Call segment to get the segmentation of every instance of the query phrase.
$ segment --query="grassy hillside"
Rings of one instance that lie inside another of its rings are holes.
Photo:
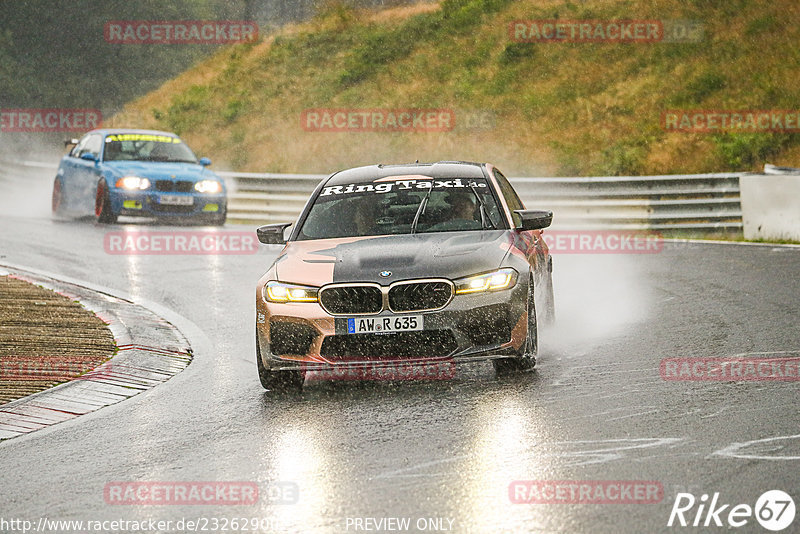
[[[357,12],[332,2],[312,22],[288,27],[258,43],[230,47],[132,104],[113,120],[114,125],[155,127],[180,132],[200,154],[211,156],[220,167],[251,171],[322,172],[365,163],[462,159],[492,161],[512,175],[593,175],[681,173],[760,169],[764,162],[800,166],[800,133],[667,133],[661,126],[661,113],[668,109],[800,109],[800,5],[794,0],[774,0],[768,3],[751,0],[615,0],[579,2],[564,0],[515,1],[503,0],[445,0],[439,3],[379,12]],[[704,36],[698,43],[513,43],[508,34],[508,23],[516,19],[689,19],[703,24]],[[457,126],[448,132],[306,132],[301,126],[301,112],[313,108],[442,108],[454,110]],[[462,119],[480,114],[491,119],[484,128],[466,128]]]

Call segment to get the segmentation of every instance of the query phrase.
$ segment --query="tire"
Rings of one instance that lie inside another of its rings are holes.
[[[305,375],[303,371],[271,371],[265,368],[261,356],[258,334],[256,332],[256,356],[259,380],[263,388],[267,390],[280,392],[293,391],[301,391],[303,386]]]
[[[97,222],[103,224],[111,224],[115,223],[118,216],[112,213],[107,185],[105,180],[101,178],[98,182],[96,191],[95,208],[95,214]]]
[[[53,184],[53,189],[51,201],[51,208],[53,215],[60,216],[64,215],[64,195],[62,183],[60,178],[56,177]]]
[[[525,343],[522,352],[519,356],[511,358],[503,358],[491,360],[497,375],[531,370],[535,367],[538,348],[538,336],[535,303],[534,302],[533,280],[531,276],[529,280],[527,303],[527,311],[528,325]]]

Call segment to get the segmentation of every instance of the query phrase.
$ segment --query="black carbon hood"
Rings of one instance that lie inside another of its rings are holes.
[[[303,271],[311,271],[324,263],[330,279],[323,281],[317,276],[307,282],[317,285],[334,282],[376,282],[383,285],[400,280],[416,278],[439,277],[452,279],[497,269],[507,254],[514,238],[510,230],[492,230],[486,231],[448,232],[368,237],[342,240],[318,240],[313,250],[309,250],[310,241],[294,242],[302,245],[295,251],[291,243],[277,265],[279,279],[301,283],[306,282]],[[388,276],[380,276],[387,271],[392,273]]]

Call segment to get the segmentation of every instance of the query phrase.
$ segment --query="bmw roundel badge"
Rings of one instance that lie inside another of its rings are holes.
[[[392,274],[392,272],[387,270],[384,270],[379,273],[381,277],[385,277],[383,278],[390,277]]]

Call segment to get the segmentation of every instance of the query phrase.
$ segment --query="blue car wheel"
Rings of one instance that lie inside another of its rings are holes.
[[[117,216],[112,212],[106,180],[102,179],[98,183],[96,192],[95,207],[95,215],[97,219],[97,222],[104,224],[112,224],[116,222]]]
[[[52,212],[55,215],[62,215],[64,212],[64,195],[62,186],[60,178],[56,177],[54,181],[53,188],[51,204]]]

